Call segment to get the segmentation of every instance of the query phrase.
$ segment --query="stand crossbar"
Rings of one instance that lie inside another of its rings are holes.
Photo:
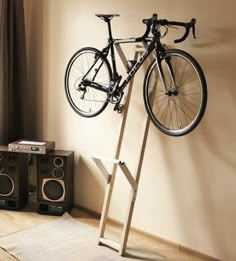
[[[130,81],[125,106],[123,112],[122,118],[118,133],[118,138],[116,151],[114,159],[108,159],[94,156],[93,159],[96,165],[106,180],[107,184],[103,207],[101,217],[99,228],[99,244],[108,246],[118,251],[121,256],[125,255],[129,232],[136,198],[138,187],[141,171],[147,139],[150,122],[148,115],[145,119],[145,124],[143,138],[141,143],[141,147],[137,169],[134,176],[131,173],[125,162],[119,160],[120,154],[126,123],[128,111],[133,84],[134,78]],[[121,238],[120,244],[112,240],[108,239],[104,237],[105,230],[108,219],[108,214],[110,206],[112,194],[118,166],[119,166],[125,176],[131,187],[131,191],[130,195],[129,204],[126,217],[124,223]],[[125,66],[127,65],[127,61],[122,50],[117,43],[116,48]],[[143,46],[137,45],[135,53],[134,60],[137,60],[139,55],[143,52]],[[108,161],[113,163],[112,173],[110,175],[109,172],[103,163],[104,161]]]

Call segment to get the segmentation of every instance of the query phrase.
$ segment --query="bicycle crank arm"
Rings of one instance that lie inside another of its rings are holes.
[[[121,113],[123,110],[124,105],[122,104],[120,104],[122,98],[124,94],[124,92],[122,92],[118,102],[116,103],[114,107],[114,111],[118,111],[116,112]]]

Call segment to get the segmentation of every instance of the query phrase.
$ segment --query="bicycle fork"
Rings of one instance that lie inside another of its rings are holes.
[[[165,94],[169,96],[173,96],[171,95],[177,96],[179,92],[178,87],[176,84],[175,76],[171,62],[171,57],[163,57],[163,56],[162,52],[158,52],[157,54],[156,52],[156,58],[157,70],[161,81],[165,91]],[[167,74],[169,75],[169,80],[170,82],[168,86],[168,84]],[[164,67],[166,68],[165,73],[164,71]],[[162,62],[165,61],[164,63]]]

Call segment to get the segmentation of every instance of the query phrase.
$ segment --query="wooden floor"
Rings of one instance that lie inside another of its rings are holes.
[[[165,260],[180,261],[185,261],[215,260],[210,258],[206,258],[191,254],[180,248],[180,249],[176,246],[168,244],[155,238],[148,237],[148,236],[135,231],[131,231],[129,236],[128,245],[131,245],[136,248],[153,254],[154,253],[161,257],[165,257]],[[32,226],[47,222],[59,218],[54,216],[44,215],[39,215],[32,207],[28,207],[21,211],[16,211],[0,210],[0,237],[8,234],[28,228],[32,227]],[[83,211],[79,210],[75,208],[70,214],[76,219],[83,223],[90,225],[98,229],[99,219]],[[110,222],[107,226],[106,232],[106,236],[112,239],[119,241],[119,237],[121,232],[121,228],[117,224]],[[4,250],[0,249],[0,261],[16,261],[16,259],[5,252]],[[37,261],[36,259],[33,261]]]

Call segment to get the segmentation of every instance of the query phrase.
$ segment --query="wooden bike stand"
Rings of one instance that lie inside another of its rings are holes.
[[[144,132],[141,144],[141,149],[139,155],[139,159],[137,168],[134,177],[131,173],[125,163],[119,160],[121,149],[126,123],[129,105],[132,91],[133,83],[134,79],[132,79],[129,85],[126,101],[120,126],[119,126],[117,147],[114,159],[111,160],[103,158],[97,157],[92,157],[95,163],[107,181],[107,186],[104,201],[101,217],[99,228],[99,240],[98,244],[105,245],[117,250],[121,256],[125,255],[131,222],[135,203],[138,187],[141,171],[147,139],[150,122],[149,116],[146,116],[145,123]],[[110,206],[112,194],[118,166],[119,166],[131,186],[131,190],[128,208],[127,213],[124,223],[121,238],[120,244],[112,240],[108,239],[104,237],[106,225],[108,220],[108,214]],[[116,46],[118,52],[125,66],[127,65],[127,61],[120,46]],[[109,161],[113,163],[112,174],[110,174],[103,163],[105,161]],[[137,60],[139,55],[144,51],[143,47],[138,45],[135,53],[134,60]]]

